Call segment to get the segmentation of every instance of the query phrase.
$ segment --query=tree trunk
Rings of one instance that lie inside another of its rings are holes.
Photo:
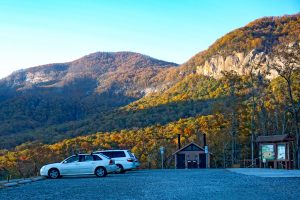
[[[253,93],[252,100],[252,107],[251,122],[251,163],[253,168],[254,166],[254,141],[255,143],[254,139],[255,141],[254,132],[254,116],[255,106],[254,99],[254,95]]]
[[[295,128],[296,135],[295,133],[296,139],[296,154],[297,156],[295,158],[295,167],[299,169],[300,165],[300,139],[299,135],[300,131],[299,126],[299,122],[298,113],[296,107],[294,103],[292,91],[291,85],[291,81],[290,79],[286,79],[287,83],[289,96],[291,103],[292,109]]]
[[[279,111],[277,103],[276,105],[275,114],[274,112],[275,116],[275,122],[276,126],[275,127],[276,131],[276,135],[279,135],[279,116],[278,115]]]
[[[237,137],[236,139],[237,135],[237,119],[235,111],[233,111],[232,114],[231,136],[232,137],[231,146],[232,151],[231,152],[231,156],[232,164],[233,166],[236,162],[236,145],[237,141],[236,143]]]

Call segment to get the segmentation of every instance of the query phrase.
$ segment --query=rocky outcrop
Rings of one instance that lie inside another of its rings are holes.
[[[276,77],[277,73],[273,70],[269,70],[267,63],[279,62],[277,58],[270,59],[275,56],[273,50],[282,45],[287,46],[295,42],[299,42],[300,28],[300,13],[293,15],[288,15],[280,17],[266,17],[253,21],[245,26],[232,31],[217,40],[206,50],[198,53],[185,63],[185,65],[194,69],[196,68],[198,74],[202,74],[218,78],[222,75],[221,71],[236,71],[238,74],[243,75],[247,74],[252,69],[253,65],[248,65],[258,62],[262,57],[265,62],[258,67],[257,66],[255,72],[265,73],[266,78],[272,79]]]
[[[226,56],[222,56],[221,54],[217,54],[206,60],[203,65],[197,66],[197,74],[203,74],[201,75],[211,76],[215,78],[220,78],[222,75],[222,71],[236,71],[239,75],[243,75],[248,74],[251,70],[253,65],[258,64],[260,60],[264,60],[261,62],[261,66],[257,67],[253,71],[257,73],[259,72],[265,74],[268,79],[274,79],[278,74],[273,70],[269,69],[266,63],[270,62],[268,55],[262,52],[260,52],[254,49],[248,53],[239,52],[235,52],[230,55]]]

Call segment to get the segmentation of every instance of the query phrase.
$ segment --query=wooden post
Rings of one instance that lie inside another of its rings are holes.
[[[262,160],[261,161],[262,155],[261,149],[261,145],[259,142],[259,168],[262,168],[261,164]]]
[[[175,154],[175,169],[177,169],[177,154]]]

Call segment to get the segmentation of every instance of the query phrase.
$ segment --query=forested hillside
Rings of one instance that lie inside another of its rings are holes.
[[[152,92],[164,90],[176,82],[177,78],[180,78],[176,64],[155,59],[141,54],[128,52],[107,53],[99,52],[84,57],[69,63],[57,64],[51,64],[27,69],[16,72],[6,78],[0,80],[0,135],[1,141],[0,148],[9,148],[27,141],[31,141],[43,138],[43,136],[50,137],[44,129],[50,128],[55,130],[55,126],[70,122],[75,124],[86,119],[90,119],[95,115],[105,112],[109,112],[114,109],[128,104]],[[80,131],[71,127],[69,126],[60,133],[62,138],[66,138],[65,131]],[[98,129],[92,129],[93,133]]]
[[[183,104],[169,107],[178,109],[171,112],[166,109],[159,110],[159,114],[133,112],[122,116],[116,117],[113,119],[117,124],[120,119],[131,128],[119,131],[105,132],[78,137],[62,141],[52,145],[45,145],[39,142],[27,143],[17,147],[14,152],[2,150],[0,158],[0,164],[12,172],[16,175],[28,176],[37,173],[39,168],[45,163],[56,162],[73,153],[80,152],[89,152],[100,149],[113,149],[120,148],[131,149],[138,157],[142,163],[142,167],[151,168],[159,166],[159,157],[158,150],[160,146],[166,147],[166,155],[167,161],[164,165],[171,167],[173,161],[171,155],[173,151],[177,148],[177,134],[182,134],[182,144],[186,144],[191,141],[199,142],[203,133],[207,134],[207,141],[214,156],[213,157],[212,167],[226,167],[231,166],[231,156],[233,150],[235,155],[234,162],[239,164],[241,160],[250,158],[251,114],[252,101],[250,97],[251,85],[249,81],[249,77],[241,77],[234,74],[226,74],[226,78],[220,80],[216,80],[206,77],[198,77],[198,80],[202,79],[215,85],[217,81],[220,86],[215,86],[215,100],[210,106],[206,105],[206,112],[202,114],[197,114],[199,109],[203,104],[198,104],[194,101],[183,101]],[[265,80],[261,80],[257,77],[260,82],[256,82],[255,111],[255,135],[264,135],[288,133],[293,133],[293,125],[291,114],[285,111],[287,104],[285,100],[287,97],[283,92],[285,84],[281,77],[271,81]],[[293,75],[293,86],[295,94],[299,95],[300,91],[299,85],[300,75],[299,71]],[[153,125],[146,126],[151,123],[148,116],[162,121],[166,120],[165,125],[152,122]],[[184,113],[180,120],[168,119],[169,115],[177,116],[175,113]],[[236,143],[234,149],[231,148],[231,143],[233,139]],[[102,127],[100,122],[95,121],[96,125]],[[141,123],[144,119],[144,124],[136,124],[139,120]],[[138,126],[145,126],[145,128],[138,128]],[[125,121],[129,116],[131,120]],[[142,120],[138,119],[143,116]],[[232,91],[234,87],[236,90]]]
[[[19,175],[28,171],[18,168],[25,163],[36,171],[42,163],[58,160],[73,152],[115,148],[130,148],[143,163],[142,167],[156,167],[157,163],[158,149],[161,145],[167,147],[168,157],[176,148],[176,133],[183,133],[183,145],[189,141],[198,140],[200,134],[207,134],[209,147],[214,156],[213,166],[224,167],[239,164],[241,160],[251,158],[251,135],[255,138],[259,135],[290,134],[295,137],[299,136],[300,86],[300,38],[299,34],[300,18],[298,14],[290,16],[263,18],[255,21],[222,37],[207,50],[198,54],[181,66],[171,67],[175,64],[155,60],[150,62],[148,57],[142,57],[142,61],[131,62],[131,56],[124,66],[120,60],[112,67],[104,68],[91,83],[85,79],[73,85],[68,83],[72,76],[61,74],[56,75],[63,81],[37,86],[33,84],[18,85],[15,80],[22,79],[20,74],[17,79],[9,78],[1,83],[15,86],[13,92],[5,87],[5,92],[12,96],[1,101],[2,127],[0,145],[11,150],[17,146],[13,151],[2,150],[0,160],[0,165]],[[235,66],[228,68],[218,68],[218,63],[235,63],[227,61],[232,53],[237,57],[243,52],[243,66],[239,60]],[[89,65],[84,62],[74,61],[78,67],[68,68],[68,73],[76,73],[82,67],[89,66],[85,71],[90,71],[90,76],[94,77],[93,64]],[[51,113],[44,112],[45,106],[37,110],[34,103],[38,93],[41,97],[41,102],[45,101]],[[68,96],[61,100],[61,94],[45,100],[49,90],[52,95],[59,91]],[[28,120],[27,116],[45,119],[42,126],[34,124],[37,120]],[[92,91],[97,94],[91,96],[83,83],[95,84]],[[204,73],[212,65],[218,75]],[[74,85],[73,89],[56,90],[61,83],[65,89]],[[29,91],[33,91],[32,100],[27,101]],[[26,129],[20,125],[14,126],[15,122],[25,123]],[[13,127],[12,134],[2,134]],[[42,157],[36,153],[45,151]],[[79,109],[89,110],[88,114]],[[79,93],[75,99],[72,94]],[[30,109],[23,109],[22,104]],[[71,112],[64,112],[66,107]],[[11,112],[13,105],[15,111]],[[295,156],[297,147],[295,143]],[[60,65],[60,69],[66,65]]]

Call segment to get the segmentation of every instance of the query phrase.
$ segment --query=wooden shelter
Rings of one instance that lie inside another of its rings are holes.
[[[188,169],[195,168],[207,168],[205,167],[209,166],[209,155],[210,154],[206,154],[205,155],[205,150],[200,146],[197,144],[193,142],[192,142],[174,152],[173,154],[175,157],[175,168],[178,169],[183,169],[190,168]],[[208,161],[208,165],[205,163]],[[206,155],[208,156],[208,158],[206,158]]]
[[[261,167],[276,168],[280,168],[291,169],[293,166],[293,152],[292,150],[293,146],[293,142],[295,141],[294,137],[291,136],[287,134],[282,135],[259,136],[258,137],[256,141],[258,143],[259,147],[259,166]]]

